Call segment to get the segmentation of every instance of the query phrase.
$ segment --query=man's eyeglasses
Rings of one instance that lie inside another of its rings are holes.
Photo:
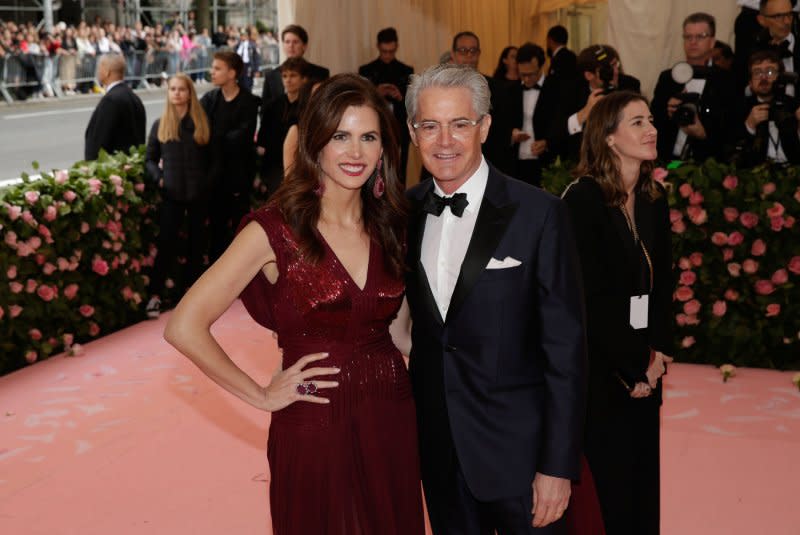
[[[482,116],[476,120],[462,119],[456,119],[447,124],[447,129],[452,137],[461,140],[467,140],[473,132],[475,128],[482,120],[485,116]],[[428,120],[416,123],[412,123],[412,127],[420,138],[424,140],[432,140],[437,138],[441,133],[443,128],[442,124],[437,121]]]
[[[786,12],[782,13],[776,13],[771,15],[763,14],[761,16],[768,19],[775,20],[783,19],[784,20],[793,18],[794,14],[793,12]]]
[[[461,55],[468,56],[476,56],[481,52],[480,48],[476,47],[455,47],[455,52]]]
[[[683,40],[690,42],[698,42],[706,39],[712,36],[708,33],[702,33],[700,34],[683,34]]]
[[[777,77],[780,71],[776,68],[771,68],[763,69],[757,68],[752,70],[752,77],[757,79],[760,78],[764,78],[771,79]]]

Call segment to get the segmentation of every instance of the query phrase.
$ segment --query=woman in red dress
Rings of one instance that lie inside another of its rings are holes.
[[[371,83],[354,75],[338,75],[323,83],[312,98],[299,126],[298,152],[293,168],[268,205],[245,218],[232,245],[189,291],[170,318],[165,337],[222,387],[254,406],[272,412],[268,448],[271,475],[270,502],[275,535],[327,534],[346,535],[422,535],[424,531],[414,406],[406,367],[389,331],[394,318],[400,314],[404,325],[407,311],[403,306],[403,259],[406,207],[396,172],[399,154],[391,115]],[[212,337],[208,328],[240,294],[253,318],[277,333],[283,353],[282,368],[266,386],[259,385],[234,364]],[[398,345],[403,343],[400,332],[395,332]]]

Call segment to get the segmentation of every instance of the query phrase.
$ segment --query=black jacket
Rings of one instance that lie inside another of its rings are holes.
[[[577,57],[575,53],[563,46],[554,56],[550,58],[550,66],[548,72],[548,76],[555,78],[571,79],[577,76]]]
[[[100,149],[104,149],[110,154],[117,151],[127,152],[131,147],[145,144],[146,116],[144,107],[138,96],[123,82],[113,87],[100,101],[94,111],[85,132],[85,160],[97,160]]]
[[[557,114],[559,95],[559,85],[557,79],[547,76],[541,88],[532,119],[535,140],[548,140],[548,150],[538,157],[542,165],[547,165],[554,160],[553,144],[555,121]],[[508,101],[508,120],[503,122],[506,128],[506,138],[510,144],[511,133],[514,128],[523,129],[524,97],[524,89],[522,84],[517,83],[510,89]],[[518,158],[519,144],[513,144],[510,149],[512,156],[515,160]]]
[[[285,94],[281,75],[280,68],[276,68],[266,72],[264,79],[261,98],[263,103],[267,103],[279,96]],[[308,78],[311,83],[323,81],[330,77],[330,71],[326,68],[309,62],[310,74]]]
[[[376,86],[385,83],[393,84],[397,87],[402,95],[403,99],[399,101],[391,101],[393,113],[398,122],[399,127],[407,132],[407,128],[405,124],[407,119],[406,109],[404,100],[409,82],[410,78],[414,71],[413,67],[407,65],[395,59],[388,64],[384,63],[379,58],[369,63],[359,67],[358,73],[369,80]]]
[[[739,121],[734,130],[737,135],[735,147],[740,151],[733,157],[738,157],[740,165],[751,167],[766,161],[770,142],[769,123],[765,121],[757,125],[754,136],[746,129],[745,121],[751,110],[759,102],[754,95],[746,98],[740,111],[737,115]],[[785,115],[782,121],[776,123],[781,147],[790,164],[800,164],[800,134],[798,134],[798,122],[794,114],[800,105],[800,99],[786,96],[784,100],[784,111]]]
[[[146,168],[151,179],[157,183],[160,179],[164,179],[163,193],[171,199],[180,202],[191,202],[206,196],[210,186],[209,168],[210,152],[208,145],[198,145],[194,139],[194,124],[187,114],[180,123],[179,132],[180,140],[161,143],[158,139],[158,131],[161,119],[156,120],[151,129],[146,150]],[[159,168],[159,161],[163,161],[163,168]]]

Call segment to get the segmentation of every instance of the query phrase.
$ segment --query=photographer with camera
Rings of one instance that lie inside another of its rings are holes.
[[[800,132],[798,132],[798,122],[800,118],[800,100],[786,94],[786,85],[796,80],[796,74],[784,72],[784,65],[779,54],[772,50],[761,50],[752,54],[748,62],[748,70],[750,74],[749,85],[752,95],[747,98],[743,109],[741,126],[738,131],[740,140],[737,146],[739,150],[742,165],[753,166],[768,160],[778,163],[800,163]]]
[[[578,162],[584,124],[594,105],[606,95],[615,90],[626,90],[640,93],[640,81],[634,77],[623,73],[618,53],[613,47],[603,44],[597,44],[588,47],[580,52],[577,59],[577,77],[569,80],[559,80],[559,92],[561,98],[555,131],[558,137],[557,151],[561,158],[575,162]]]
[[[688,16],[683,22],[683,38],[686,61],[662,72],[659,77],[655,90],[651,108],[654,118],[654,123],[658,131],[658,156],[662,161],[694,159],[699,160],[719,156],[725,140],[726,116],[736,109],[736,88],[732,75],[714,65],[711,59],[715,42],[715,18],[707,13],[695,13]]]

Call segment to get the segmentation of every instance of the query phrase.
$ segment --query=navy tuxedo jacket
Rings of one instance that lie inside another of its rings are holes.
[[[584,316],[578,259],[566,209],[561,200],[539,189],[510,178],[491,167],[488,182],[475,227],[455,288],[446,318],[441,318],[419,257],[426,218],[421,203],[433,185],[431,178],[407,192],[412,206],[408,240],[407,296],[413,320],[410,371],[417,407],[423,481],[427,490],[443,482],[457,461],[473,494],[481,501],[526,495],[536,472],[572,479],[578,478],[584,415],[586,368]],[[502,269],[485,269],[491,258],[503,261],[508,256],[521,262],[519,266]]]
[[[119,151],[128,152],[131,147],[145,144],[146,114],[143,104],[137,95],[124,83],[120,83],[107,92],[99,102],[92,115],[85,131],[85,150],[84,159],[89,160],[96,160],[102,147],[109,154]]]

